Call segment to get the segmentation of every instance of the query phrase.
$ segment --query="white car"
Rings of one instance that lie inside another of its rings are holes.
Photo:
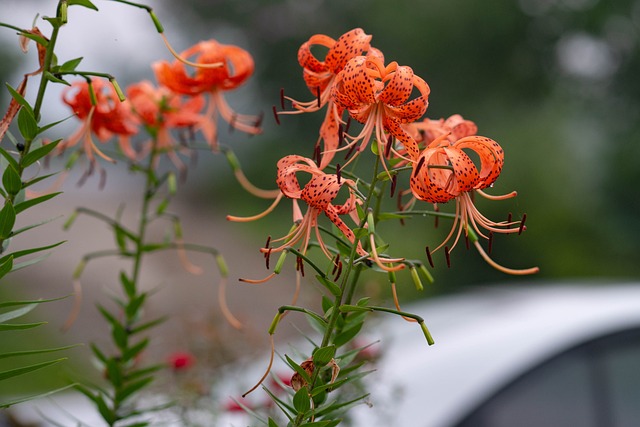
[[[379,325],[381,358],[377,363],[377,371],[368,378],[375,386],[370,398],[371,408],[361,404],[352,411],[354,426],[469,427],[613,427],[640,426],[640,283],[622,284],[568,284],[563,286],[511,284],[507,287],[484,288],[458,295],[431,299],[402,309],[423,317],[436,342],[434,346],[428,347],[418,327],[399,319],[386,319]]]

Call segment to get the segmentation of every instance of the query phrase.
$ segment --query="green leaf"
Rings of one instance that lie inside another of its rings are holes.
[[[36,34],[25,32],[21,32],[20,35],[26,38],[30,39],[43,46],[43,47],[47,47],[49,43],[47,39],[42,36]]]
[[[269,416],[268,423],[268,427],[278,427],[277,423],[271,418]]]
[[[92,343],[90,346],[92,351],[98,360],[99,360],[104,364],[106,365],[108,360],[106,356],[104,354],[96,345]]]
[[[98,8],[89,0],[68,0],[67,3],[69,6],[74,5],[82,6],[83,7],[97,11],[98,11]]]
[[[46,322],[37,322],[39,323],[17,324],[0,324],[0,331],[22,330],[34,328],[48,323]]]
[[[21,134],[26,141],[33,141],[38,133],[38,125],[32,111],[24,108],[19,110],[17,123],[19,130]]]
[[[31,106],[21,94],[19,93],[12,87],[6,83],[5,84],[11,95],[22,107],[30,112],[32,117],[34,116],[33,110]],[[38,41],[37,38],[44,40],[41,36],[30,37],[35,35],[28,33],[22,33],[22,35],[33,40]]]
[[[120,281],[126,293],[129,298],[133,297],[136,293],[136,290],[135,283],[129,279],[124,271],[120,271]]]
[[[12,238],[19,234],[23,232],[25,232],[38,227],[42,225],[47,224],[60,218],[62,216],[58,216],[58,217],[49,218],[49,219],[36,223],[25,226],[18,229],[15,229],[12,234]]]
[[[24,167],[28,167],[51,152],[61,142],[60,138],[59,140],[53,141],[31,151],[24,156],[22,163]]]
[[[6,402],[0,402],[0,409],[5,409],[11,406],[21,403],[37,399],[43,399],[52,395],[66,390],[75,386],[75,384],[71,384],[60,388],[42,393],[21,398]]]
[[[32,365],[16,368],[0,372],[0,381],[5,380],[9,378],[21,375],[53,365],[65,360],[67,358],[61,358],[55,360],[44,362],[39,363]]]
[[[52,193],[30,199],[15,205],[15,213],[18,214],[29,208],[49,200],[58,195],[63,193],[61,191]]]
[[[334,338],[334,344],[339,347],[347,343],[353,339],[357,335],[361,329],[363,324],[364,323],[360,322],[349,328],[343,331]]]
[[[156,326],[160,324],[165,322],[168,318],[168,316],[164,316],[162,317],[154,320],[141,325],[136,327],[132,329],[130,334],[133,335],[138,333]]]
[[[7,201],[4,206],[0,211],[0,239],[7,239],[10,235],[16,220],[16,214],[13,205]]]
[[[368,307],[364,307],[357,305],[352,305],[344,304],[346,305],[341,305],[339,308],[340,311],[344,313],[351,312],[368,312],[373,311],[372,309]]]
[[[79,65],[83,58],[81,57],[77,57],[79,58],[72,59],[67,61],[58,67],[57,71],[60,72],[71,72],[75,71],[78,65]]]
[[[336,350],[335,344],[321,348],[317,348],[313,353],[313,362],[316,367],[326,366],[335,356]]]
[[[299,414],[303,414],[310,410],[311,406],[311,402],[309,396],[308,391],[306,387],[302,387],[302,388],[298,390],[295,394],[293,398],[293,405],[295,409]]]
[[[326,278],[319,275],[316,275],[317,280],[324,286],[335,296],[340,296],[342,292],[339,286],[334,282]]]
[[[0,262],[4,262],[11,255],[14,259],[18,258],[35,253],[44,251],[50,249],[54,248],[66,242],[62,241],[54,244],[35,248],[27,249],[19,251],[16,251],[1,258],[0,257]]]
[[[121,390],[121,392],[116,394],[116,400],[122,402],[135,393],[143,388],[147,386],[156,379],[152,376],[153,377],[144,378],[136,382],[132,383]]]
[[[147,347],[150,341],[149,338],[146,338],[134,345],[125,351],[122,356],[122,360],[125,362],[134,358]]]
[[[299,365],[294,361],[287,355],[285,353],[285,357],[287,362],[291,367],[293,369],[301,376],[304,381],[308,384],[312,381],[308,373]]]
[[[19,357],[32,355],[48,353],[62,351],[70,349],[79,346],[77,345],[71,345],[69,346],[54,348],[34,350],[19,351],[4,353],[0,354],[0,359],[15,357]]]
[[[25,306],[11,311],[0,314],[0,323],[4,323],[8,321],[22,316],[28,313],[34,309],[38,304],[29,304]]]
[[[8,165],[5,170],[3,174],[2,179],[3,186],[7,193],[14,196],[22,189],[22,182],[20,176],[17,171],[12,165]]]
[[[106,372],[109,380],[111,384],[113,384],[114,388],[118,389],[122,384],[122,374],[120,370],[119,363],[114,359],[108,359],[106,366]]]
[[[13,256],[9,256],[4,262],[0,264],[0,279],[10,272],[12,270],[13,266]]]
[[[9,164],[17,170],[19,167],[19,165],[15,158],[3,148],[0,145],[0,154],[6,159]]]
[[[22,305],[33,304],[37,304],[57,301],[62,300],[67,298],[66,295],[65,297],[61,297],[48,299],[29,300],[11,301],[7,301],[0,303],[0,307],[17,306]]]
[[[70,83],[63,79],[55,75],[50,72],[44,71],[43,75],[46,79],[52,82],[57,83],[63,84],[69,86],[70,86]]]

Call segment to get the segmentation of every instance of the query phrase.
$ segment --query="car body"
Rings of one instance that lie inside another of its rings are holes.
[[[372,384],[371,407],[360,405],[352,413],[355,426],[468,427],[521,427],[528,426],[615,427],[640,425],[640,283],[568,283],[563,285],[537,284],[530,285],[514,284],[496,287],[484,287],[460,294],[428,300],[402,308],[424,318],[435,340],[435,345],[428,347],[418,327],[399,319],[385,319],[375,330],[380,339],[381,356],[376,371],[369,378]]]

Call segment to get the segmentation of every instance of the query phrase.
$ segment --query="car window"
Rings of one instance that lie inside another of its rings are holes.
[[[525,373],[480,405],[455,427],[532,427],[536,426],[573,427],[628,427],[640,425],[640,330],[634,329],[602,337],[564,352],[542,363]]]

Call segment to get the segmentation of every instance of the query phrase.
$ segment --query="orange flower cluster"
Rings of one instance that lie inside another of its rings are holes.
[[[455,200],[456,208],[451,232],[435,250],[444,247],[447,259],[463,233],[477,248],[483,257],[495,268],[510,274],[528,274],[536,272],[537,268],[518,270],[502,267],[489,258],[478,242],[478,236],[489,239],[492,233],[522,233],[525,220],[495,222],[482,215],[473,204],[473,192],[493,200],[515,197],[515,192],[502,196],[491,196],[483,191],[496,181],[504,165],[504,152],[496,141],[477,134],[476,124],[457,115],[441,120],[421,119],[427,110],[430,86],[408,66],[400,65],[395,61],[387,63],[382,52],[370,45],[371,37],[358,28],[344,34],[336,40],[324,35],[314,35],[299,48],[298,57],[305,83],[317,99],[304,102],[282,95],[281,110],[273,109],[279,124],[279,115],[314,112],[326,107],[325,118],[320,128],[314,159],[291,155],[278,162],[278,186],[284,196],[294,199],[294,213],[297,209],[297,200],[304,200],[313,214],[302,216],[293,214],[297,225],[291,233],[281,238],[289,246],[302,241],[301,250],[306,251],[311,228],[316,227],[317,214],[324,213],[336,225],[350,242],[354,242],[353,233],[338,216],[348,214],[358,223],[355,207],[361,202],[354,190],[356,183],[351,180],[341,180],[350,188],[348,201],[337,210],[332,203],[340,187],[340,165],[336,165],[337,174],[322,172],[333,161],[337,152],[347,151],[342,169],[363,152],[372,140],[376,151],[390,178],[394,169],[411,168],[409,191],[413,199],[403,207],[408,210],[418,200],[436,204]],[[310,172],[314,177],[301,189],[295,177],[297,171]],[[325,47],[325,57],[318,57],[310,50],[316,45]],[[363,126],[357,133],[349,133],[351,119]],[[377,256],[373,240],[371,257],[379,266],[384,267]],[[319,244],[327,256],[331,259],[317,231]],[[480,159],[478,165],[471,159],[471,152]],[[290,101],[292,110],[285,109],[285,100]],[[263,251],[282,250],[282,246],[276,249],[264,248]],[[358,246],[359,255],[368,255]],[[427,248],[430,263],[432,251]],[[451,247],[445,245],[453,238]]]
[[[91,135],[95,134],[102,144],[114,136],[118,137],[122,153],[133,161],[139,160],[152,150],[161,153],[166,153],[178,168],[185,169],[176,151],[188,151],[174,140],[171,131],[178,129],[189,129],[193,132],[201,131],[211,149],[217,152],[218,144],[217,120],[218,114],[233,128],[251,134],[260,134],[261,117],[238,114],[225,102],[223,93],[241,86],[254,72],[254,61],[248,52],[236,46],[221,44],[213,40],[201,42],[180,54],[181,59],[170,63],[163,60],[152,65],[160,86],[147,81],[136,83],[127,88],[127,99],[121,103],[114,87],[97,78],[74,83],[63,92],[63,100],[83,123],[74,134],[59,145],[59,152],[66,150],[83,141],[82,149],[90,163],[90,172],[96,165],[95,155],[112,162],[112,158],[103,153],[93,141]],[[139,125],[143,127],[152,138],[135,151],[130,144],[130,137],[138,132]],[[196,59],[187,63],[196,65],[195,74],[189,75],[183,62],[193,55]]]

